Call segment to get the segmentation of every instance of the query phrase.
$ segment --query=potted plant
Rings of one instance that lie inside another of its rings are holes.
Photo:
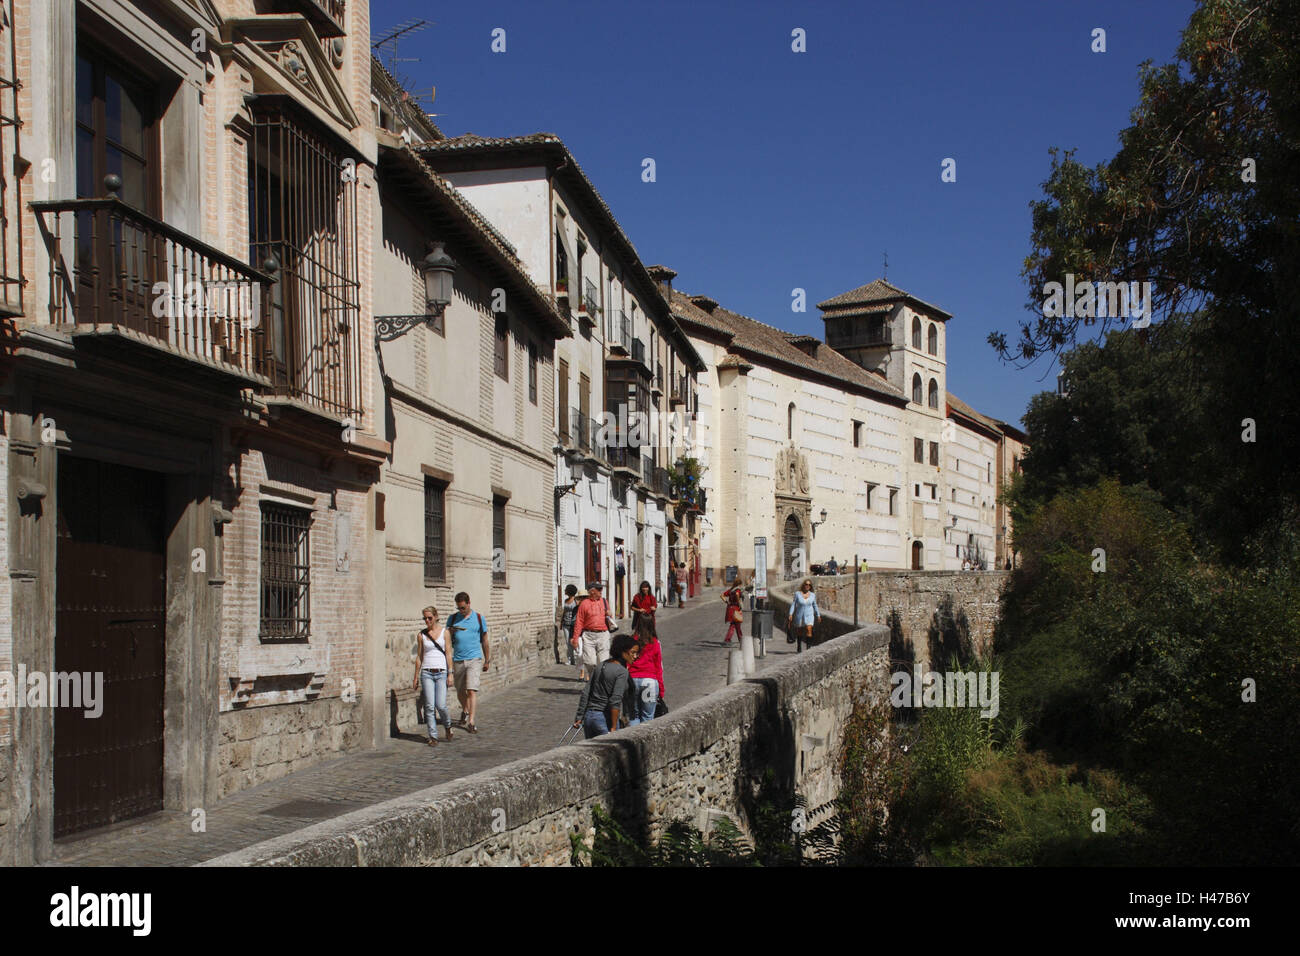
[[[557,294],[563,294],[567,295],[568,289],[568,281],[567,277],[561,277],[556,280],[556,288]]]

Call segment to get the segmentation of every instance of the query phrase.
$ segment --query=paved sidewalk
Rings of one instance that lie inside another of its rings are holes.
[[[577,668],[548,663],[537,676],[486,698],[479,707],[479,733],[474,736],[456,728],[453,740],[428,748],[422,736],[406,735],[373,750],[355,752],[229,796],[208,810],[205,833],[193,833],[188,811],[168,811],[58,841],[51,865],[190,865],[364,807],[552,749],[572,720],[581,689]],[[662,608],[659,613],[659,629],[665,663],[666,703],[675,708],[725,686],[727,669],[721,589],[713,588],[688,601],[685,610]],[[779,629],[759,670],[794,651]],[[460,713],[453,702],[452,719]]]

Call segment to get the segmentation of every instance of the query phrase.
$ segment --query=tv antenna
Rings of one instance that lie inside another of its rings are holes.
[[[882,273],[882,280],[887,279],[887,273],[888,263],[887,250],[882,253],[883,258]]]
[[[430,25],[425,19],[411,19],[398,24],[392,31],[372,44],[372,49],[376,51],[386,67],[403,88],[410,87],[410,82],[402,73],[398,64],[410,62],[419,62],[420,57],[400,57],[399,52],[399,43],[403,38],[408,39],[416,33],[423,31]]]

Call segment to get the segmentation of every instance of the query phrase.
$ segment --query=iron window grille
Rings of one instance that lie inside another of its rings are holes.
[[[362,363],[355,162],[344,155],[332,139],[301,118],[289,99],[263,94],[252,105],[253,121],[249,147],[249,218],[251,263],[257,268],[273,258],[280,269],[273,292],[266,346],[269,370],[278,393],[294,396],[336,415],[362,421],[361,385]]]
[[[444,582],[446,573],[445,560],[445,483],[425,475],[424,490],[424,575],[426,584]]]
[[[261,506],[261,593],[260,638],[265,641],[305,641],[310,639],[310,534],[311,514],[309,510],[264,501]]]
[[[495,374],[503,380],[509,381],[508,342],[509,338],[508,331],[508,322],[505,316],[499,316],[496,320],[495,327],[494,350],[494,362]]]
[[[924,440],[920,438],[914,438],[914,461],[917,463],[924,463],[925,451]]]
[[[493,496],[493,539],[492,568],[491,580],[494,586],[505,586],[507,582],[504,560],[506,544],[506,529],[505,525],[506,499],[500,496]]]
[[[529,402],[535,406],[538,402],[538,364],[539,358],[536,344],[530,342],[528,346],[528,392]]]

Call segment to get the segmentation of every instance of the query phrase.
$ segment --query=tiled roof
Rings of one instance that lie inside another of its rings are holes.
[[[951,314],[889,283],[885,279],[881,278],[849,291],[837,295],[818,304],[818,308],[824,310],[840,310],[853,306],[895,302],[906,300],[923,306],[947,318],[951,318]]]
[[[671,301],[673,312],[687,330],[726,336],[729,350],[757,361],[764,359],[773,360],[814,377],[859,391],[866,391],[895,400],[904,400],[903,394],[880,375],[864,369],[828,346],[818,347],[816,357],[810,356],[792,343],[791,339],[804,339],[813,337],[792,334],[718,306],[711,314],[696,306],[690,295],[674,289]]]
[[[468,241],[479,246],[496,265],[528,299],[558,338],[572,336],[568,321],[561,316],[547,292],[532,281],[524,269],[515,250],[465,197],[462,193],[425,164],[413,149],[405,145],[399,148],[381,147],[381,172],[400,173],[407,183],[415,185],[435,203],[440,212],[459,220]]]
[[[956,396],[949,390],[946,395],[947,404],[950,412],[955,412],[984,427],[998,433],[1003,432],[999,422],[976,411],[970,406]]]

